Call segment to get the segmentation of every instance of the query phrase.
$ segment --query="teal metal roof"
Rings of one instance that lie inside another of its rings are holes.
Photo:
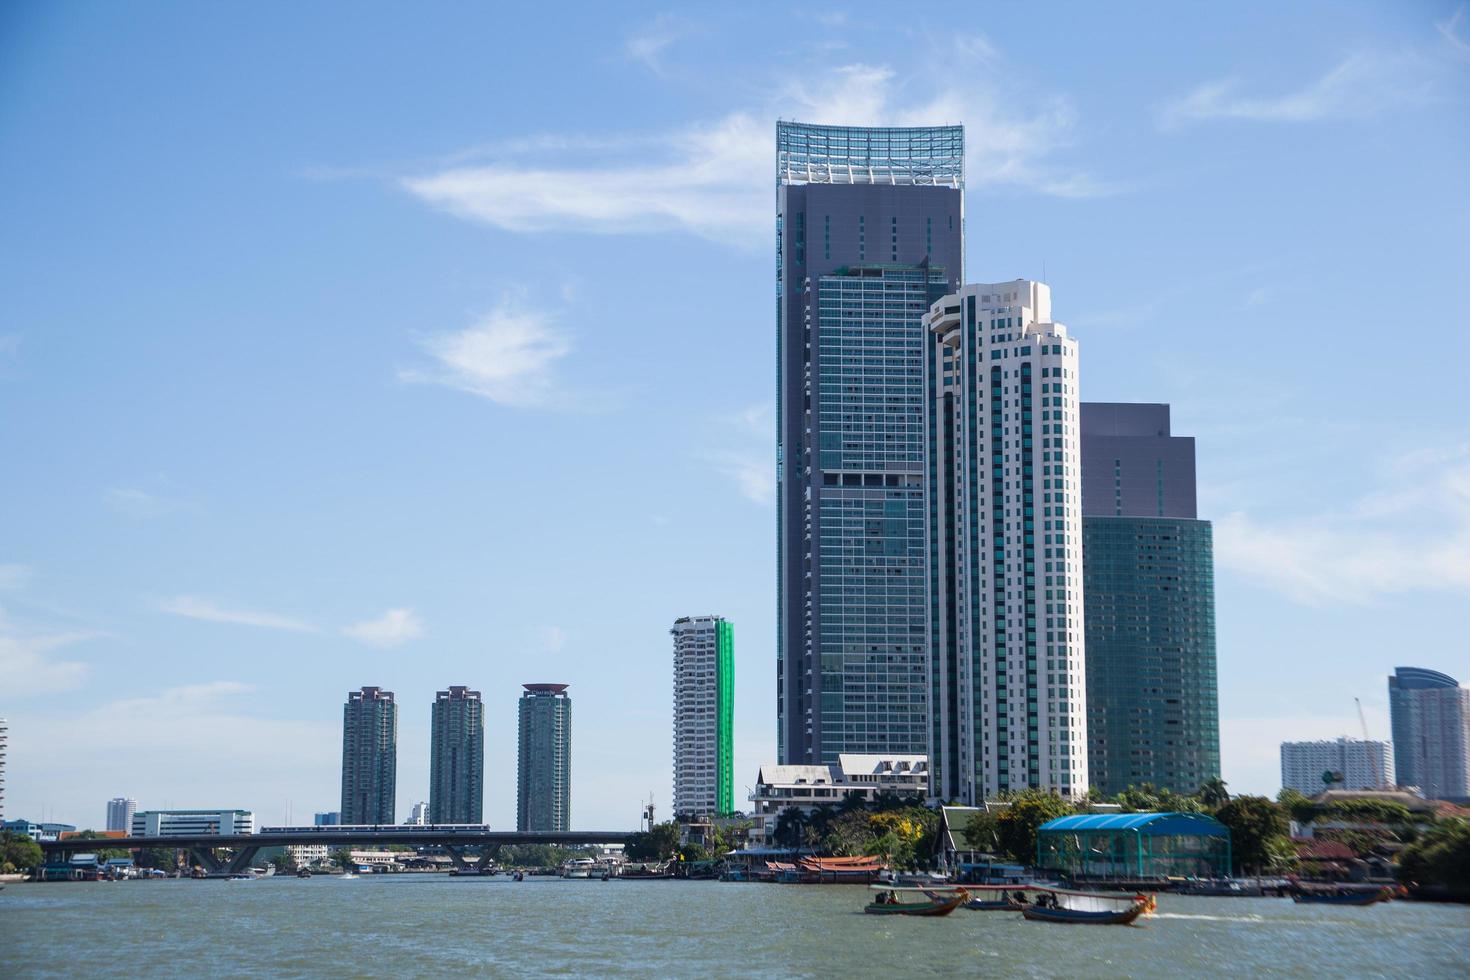
[[[1229,837],[1228,829],[1212,817],[1202,814],[1170,812],[1165,813],[1097,814],[1083,814],[1060,817],[1047,822],[1038,829],[1039,833],[1062,832],[1066,833],[1115,831],[1120,832],[1133,832],[1143,835],[1184,835]]]

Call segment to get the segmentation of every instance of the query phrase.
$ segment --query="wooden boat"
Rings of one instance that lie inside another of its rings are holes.
[[[1148,909],[1147,900],[1141,897],[1132,907],[1122,911],[1090,911],[1059,907],[1036,905],[1026,905],[1020,910],[1026,920],[1062,923],[1103,924],[1131,924]]]
[[[865,914],[885,915],[946,916],[965,903],[969,897],[968,891],[961,888],[948,893],[920,888],[883,888],[875,900],[864,907]],[[902,901],[900,895],[922,895],[922,901]]]
[[[1392,889],[1384,887],[1374,890],[1361,890],[1337,892],[1300,891],[1293,894],[1293,902],[1305,904],[1323,904],[1343,906],[1365,906],[1390,901],[1393,897]]]
[[[966,887],[968,891],[977,896],[966,901],[965,908],[978,911],[1018,911],[1032,900],[1027,893],[1028,889],[1024,886],[1006,886],[979,885]]]

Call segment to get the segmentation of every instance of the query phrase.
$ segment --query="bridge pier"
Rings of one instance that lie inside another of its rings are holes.
[[[209,874],[216,874],[221,873],[225,870],[223,864],[215,854],[213,848],[206,846],[190,846],[185,849],[192,863],[196,864]]]
[[[500,850],[500,843],[480,845],[480,853],[472,865],[464,853],[465,845],[443,844],[443,849],[447,852],[456,871],[461,874],[483,874],[487,867],[494,861]]]
[[[247,871],[259,850],[259,846],[246,846],[237,850],[229,863],[228,872],[232,874],[238,874]]]

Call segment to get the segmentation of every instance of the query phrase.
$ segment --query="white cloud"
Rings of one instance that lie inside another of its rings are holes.
[[[0,678],[4,678],[4,694],[13,698],[70,690],[80,685],[86,678],[89,668],[87,664],[76,661],[52,660],[49,655],[54,650],[99,636],[94,632],[39,633],[25,631],[12,624],[0,609]]]
[[[321,631],[315,626],[304,621],[263,611],[224,608],[211,599],[189,596],[178,596],[158,603],[160,611],[188,618],[211,622],[308,633]]]
[[[1240,79],[1228,78],[1208,82],[1163,106],[1158,117],[1161,127],[1171,128],[1214,119],[1232,119],[1269,122],[1302,122],[1336,118],[1369,117],[1389,107],[1423,97],[1429,90],[1429,63],[1414,52],[1379,52],[1351,54],[1321,76],[1300,89],[1275,95],[1242,95]]]
[[[662,75],[664,70],[661,57],[670,46],[691,32],[693,26],[679,18],[664,13],[625,39],[624,50],[628,57],[640,63],[656,74]]]
[[[561,394],[555,378],[555,364],[571,351],[570,341],[549,313],[525,307],[508,299],[469,328],[430,336],[421,346],[436,360],[433,367],[401,370],[398,377],[403,381],[436,383],[484,397],[499,404],[517,407],[547,406],[559,400]]]
[[[159,518],[175,512],[183,507],[183,502],[177,499],[133,487],[115,487],[107,490],[104,495],[105,503],[115,511],[133,519],[144,520]]]
[[[421,619],[410,609],[399,608],[387,610],[381,617],[356,623],[342,629],[344,634],[372,646],[387,648],[400,646],[423,635],[424,627]]]
[[[1387,595],[1417,592],[1470,593],[1470,444],[1410,454],[1394,462],[1384,472],[1384,486],[1341,510],[1301,520],[1264,523],[1242,512],[1233,513],[1216,523],[1216,552],[1218,563],[1307,604],[1365,604]]]
[[[1470,52],[1470,42],[1460,37],[1458,31],[1465,14],[1465,7],[1462,3],[1446,21],[1435,23],[1436,30],[1451,45],[1461,52]]]
[[[0,590],[12,590],[24,588],[32,578],[32,569],[28,566],[21,564],[11,563],[9,564],[0,564]]]
[[[970,187],[1005,186],[1060,197],[1096,196],[1117,190],[1082,171],[1061,168],[1048,161],[1075,129],[1076,115],[1067,99],[1050,97],[1029,110],[1016,108],[1033,101],[1003,89],[1004,71],[986,72],[1000,56],[986,39],[971,35],[945,48],[943,61],[951,70],[926,85],[929,99],[907,99],[907,81],[886,65],[851,64],[807,73],[774,87],[762,104],[729,113],[720,118],[649,137],[613,139],[634,152],[600,151],[595,164],[555,166],[525,162],[512,146],[487,149],[493,160],[483,164],[462,163],[402,179],[402,187],[427,203],[459,217],[517,232],[564,230],[608,234],[682,229],[713,240],[753,247],[769,244],[774,121],[776,117],[855,125],[915,125],[965,122],[968,131],[967,180]]]
[[[298,814],[334,805],[340,758],[340,706],[310,723],[250,715],[257,702],[255,686],[229,679],[165,689],[153,696],[125,698],[100,704],[80,703],[72,710],[13,714],[8,803],[17,813],[38,812],[42,805],[62,819],[85,826],[99,826],[102,818],[100,801],[118,790],[108,789],[99,797],[97,787],[117,787],[151,807],[209,804],[254,809],[261,823],[281,823],[276,807],[294,799]]]
[[[771,504],[775,498],[774,405],[762,401],[718,420],[721,435],[715,438],[738,444],[702,452],[697,455],[734,483],[741,494],[752,502],[763,505]]]

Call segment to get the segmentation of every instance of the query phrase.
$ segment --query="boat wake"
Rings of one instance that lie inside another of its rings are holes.
[[[1213,921],[1258,923],[1265,921],[1265,917],[1260,915],[1231,916],[1223,915],[1193,914],[1166,912],[1158,912],[1152,917],[1160,919],[1204,920]]]

